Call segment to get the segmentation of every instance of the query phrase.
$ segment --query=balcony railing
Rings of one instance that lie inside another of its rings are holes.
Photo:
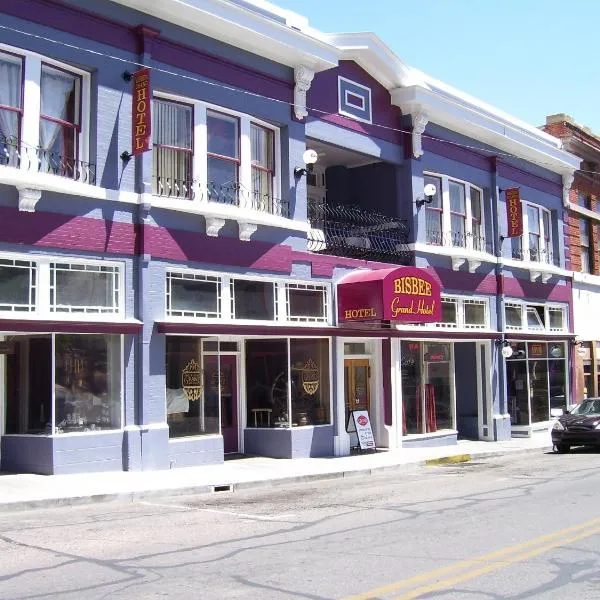
[[[230,205],[242,208],[246,208],[286,218],[290,218],[289,204],[287,200],[276,198],[268,194],[264,194],[246,188],[238,183],[219,185],[212,183],[202,184],[196,180],[188,180],[154,176],[153,194],[159,197],[205,202],[213,202]]]
[[[556,258],[551,250],[539,250],[535,249],[523,250],[519,248],[512,248],[512,258],[518,260],[536,262],[557,266],[559,266],[558,255]]]
[[[368,259],[397,264],[409,264],[411,257],[408,242],[409,229],[405,221],[360,208],[341,205],[331,205],[320,202],[309,202],[308,215],[312,230],[309,234],[309,250],[339,256]]]
[[[459,248],[463,248],[486,253],[493,253],[492,244],[486,241],[485,236],[476,236],[471,233],[449,232],[443,233],[438,230],[426,230],[426,240],[427,244],[438,246]]]
[[[69,157],[63,156],[43,148],[23,145],[15,137],[6,137],[0,134],[0,166],[14,167],[26,171],[51,174],[66,178],[83,183],[96,185],[96,165]]]

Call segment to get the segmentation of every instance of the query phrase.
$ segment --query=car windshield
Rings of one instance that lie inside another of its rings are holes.
[[[575,407],[571,412],[571,414],[578,415],[600,415],[600,399],[589,399],[584,401],[580,404]]]

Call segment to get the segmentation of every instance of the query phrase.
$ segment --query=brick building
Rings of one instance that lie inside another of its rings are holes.
[[[600,395],[600,318],[597,309],[600,298],[600,137],[588,128],[578,124],[567,114],[556,114],[546,117],[545,131],[561,139],[565,149],[582,158],[581,169],[575,172],[569,194],[565,201],[565,230],[567,257],[573,272],[573,295],[574,329],[578,351],[574,353],[575,400]]]

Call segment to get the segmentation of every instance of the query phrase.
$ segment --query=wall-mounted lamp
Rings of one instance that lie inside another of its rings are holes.
[[[579,356],[583,356],[587,355],[588,351],[588,350],[585,346],[585,342],[579,338],[575,337],[571,342],[578,355]]]
[[[502,346],[501,351],[502,356],[506,359],[512,357],[513,353],[513,350],[509,341],[505,339],[501,339],[496,342]]]
[[[133,158],[133,155],[128,152],[129,151],[125,151],[121,153],[120,157],[122,161],[126,164]]]
[[[294,175],[297,180],[304,175],[308,173],[312,172],[314,165],[318,160],[318,156],[316,151],[312,149],[307,149],[303,154],[303,160],[305,164],[305,167],[296,167],[294,170]]]
[[[424,186],[424,197],[416,200],[415,203],[418,208],[426,204],[431,204],[435,195],[437,191],[435,185],[430,183]]]
[[[550,348],[549,353],[552,358],[559,358],[563,356],[563,349],[561,345],[557,344],[554,344],[550,346]]]

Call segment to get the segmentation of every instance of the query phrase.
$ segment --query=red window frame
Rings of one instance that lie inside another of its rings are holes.
[[[236,175],[235,180],[238,185],[240,181],[241,148],[240,131],[240,118],[228,114],[213,110],[207,110],[207,140],[208,138],[208,117],[214,115],[218,118],[222,118],[224,117],[228,120],[235,121],[236,125],[237,141],[236,139],[237,149],[237,158],[235,158],[210,152],[207,150],[207,175],[208,173],[208,159],[213,158],[232,163],[236,165],[236,170],[235,168]],[[208,186],[212,183],[208,180]]]
[[[275,167],[276,154],[275,156],[275,135],[273,130],[256,123],[250,123],[250,128],[255,127],[260,130],[265,131],[270,138],[271,150],[271,160],[272,168],[265,167],[255,162],[251,158],[251,170],[255,169],[269,174],[269,197],[273,199],[274,191]]]
[[[25,63],[25,57],[21,55],[3,50],[1,50],[0,55],[6,55],[14,57],[20,60],[21,64],[21,81],[20,108],[18,108],[6,105],[0,104],[0,110],[5,110],[9,112],[13,112],[18,114],[18,122],[17,143],[20,143],[21,138],[21,134],[23,114],[24,87]]]

